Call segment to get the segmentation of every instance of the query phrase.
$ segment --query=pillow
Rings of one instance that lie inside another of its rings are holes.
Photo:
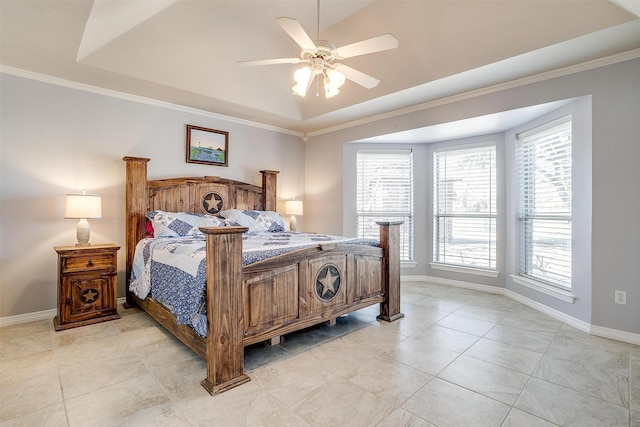
[[[151,220],[150,221],[147,217],[146,224],[146,230],[145,237],[148,238],[154,238],[155,234]]]
[[[241,210],[235,209],[231,209],[229,210],[221,211],[219,214],[225,218],[226,225],[232,225],[248,227],[250,232],[259,232],[263,231],[274,232],[279,232],[288,231],[288,227],[284,219],[277,212],[271,211]]]
[[[146,216],[151,221],[154,232],[154,237],[181,237],[185,236],[194,237],[201,237],[205,235],[198,229],[201,227],[216,227],[225,225],[224,220],[216,216],[183,212],[166,212],[158,210],[147,212]]]

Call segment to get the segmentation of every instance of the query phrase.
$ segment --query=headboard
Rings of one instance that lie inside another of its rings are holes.
[[[233,180],[209,176],[147,180],[147,164],[150,158],[128,157],[122,158],[126,163],[126,282],[128,287],[136,244],[145,237],[146,227],[146,211],[161,210],[171,212],[188,212],[216,215],[220,210],[231,209],[265,210],[275,211],[277,199],[277,177],[278,171],[262,170],[262,187]]]

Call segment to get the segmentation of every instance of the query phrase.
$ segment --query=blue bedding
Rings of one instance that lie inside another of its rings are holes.
[[[206,336],[205,269],[206,244],[204,237],[176,237],[174,238],[149,238],[141,240],[136,247],[130,284],[130,290],[141,299],[152,297],[168,308],[176,317],[177,323],[190,325],[200,336]],[[288,232],[251,232],[243,234],[243,265],[248,265],[272,257],[303,248],[316,246],[321,243],[334,242],[340,244],[356,244],[379,247],[379,241],[370,239],[355,239],[329,235]]]

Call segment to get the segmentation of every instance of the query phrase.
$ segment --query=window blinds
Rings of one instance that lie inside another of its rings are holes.
[[[496,269],[496,148],[494,142],[486,144],[458,147],[449,147],[435,151],[434,165],[434,262],[492,269]]]
[[[566,289],[571,289],[572,196],[572,124],[570,115],[558,119],[518,135],[518,141],[516,153],[516,164],[518,177],[519,207],[519,266],[520,274],[538,280]]]
[[[375,221],[402,221],[400,240],[400,256],[402,261],[413,261],[413,158],[411,150],[357,150],[357,207],[358,237],[365,238],[379,238],[379,227]]]

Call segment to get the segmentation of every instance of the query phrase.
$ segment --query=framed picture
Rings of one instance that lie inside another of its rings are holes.
[[[186,162],[222,166],[228,166],[228,145],[229,133],[224,131],[217,130],[201,127],[191,125],[187,125],[186,146]]]

